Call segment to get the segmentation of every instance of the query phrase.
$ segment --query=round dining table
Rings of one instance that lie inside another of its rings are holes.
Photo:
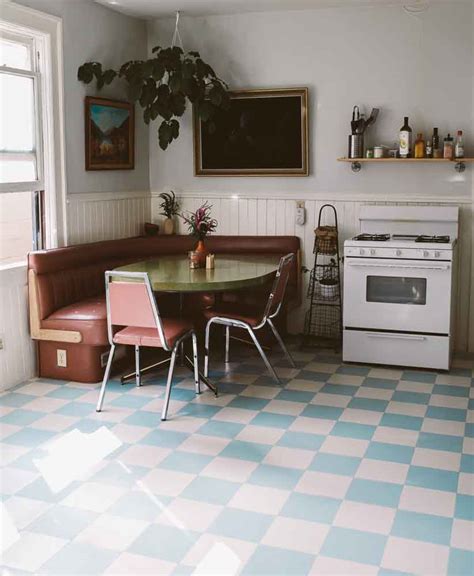
[[[181,310],[183,297],[186,293],[235,291],[241,289],[263,286],[273,279],[278,268],[280,259],[278,256],[248,255],[222,255],[215,256],[215,265],[213,269],[200,268],[191,270],[188,256],[180,254],[152,258],[118,267],[114,270],[122,272],[147,272],[154,293],[164,292],[179,293]],[[202,382],[217,395],[217,387],[199,370],[199,375]],[[146,372],[169,361],[165,360],[143,368],[140,372]],[[189,357],[183,353],[182,360],[192,370],[193,364]],[[122,382],[135,376],[134,372],[122,377]]]
[[[211,269],[202,268],[191,269],[187,255],[167,255],[137,262],[115,268],[121,272],[146,272],[149,276],[152,287],[155,292],[174,292],[179,293],[202,292],[218,292],[262,286],[273,278],[278,268],[280,257],[264,256],[256,255],[252,256],[224,255],[215,257],[215,267]]]

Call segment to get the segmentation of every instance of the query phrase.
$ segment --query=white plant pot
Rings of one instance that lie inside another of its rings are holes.
[[[333,300],[337,298],[338,292],[338,284],[334,284],[328,285],[329,284],[318,283],[318,291],[321,298],[326,299]]]

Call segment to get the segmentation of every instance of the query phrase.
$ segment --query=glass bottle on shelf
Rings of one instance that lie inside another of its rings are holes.
[[[450,159],[450,161],[453,157],[453,139],[449,133],[448,134],[444,140],[443,157],[446,159]]]
[[[462,130],[458,130],[456,139],[454,155],[455,155],[455,158],[464,158],[464,149],[463,138],[463,134]]]
[[[424,142],[422,133],[418,133],[414,148],[414,157],[418,159],[424,158],[425,156],[425,142]]]
[[[401,158],[407,158],[411,156],[411,150],[412,130],[408,123],[408,117],[404,117],[404,124],[400,130],[399,137],[399,154]]]
[[[440,142],[438,133],[438,129],[436,126],[434,129],[433,127],[432,146],[433,158],[442,158],[443,156],[443,152],[441,148],[440,147]]]

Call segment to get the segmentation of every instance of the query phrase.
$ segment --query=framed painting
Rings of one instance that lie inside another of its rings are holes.
[[[231,99],[230,109],[226,111],[218,111],[212,120],[214,125],[209,131],[209,124],[204,124],[194,110],[194,152],[195,176],[305,176],[309,175],[308,148],[308,88],[293,88],[291,89],[270,89],[234,91],[230,93]]]
[[[134,106],[126,102],[94,97],[86,97],[85,102],[85,170],[125,170],[134,168]]]

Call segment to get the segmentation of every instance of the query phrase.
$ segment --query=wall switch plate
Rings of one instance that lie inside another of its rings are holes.
[[[306,218],[305,209],[305,202],[303,201],[297,201],[296,204],[296,224],[302,227],[305,223]]]
[[[67,367],[67,354],[66,350],[57,349],[57,366],[60,367]]]

